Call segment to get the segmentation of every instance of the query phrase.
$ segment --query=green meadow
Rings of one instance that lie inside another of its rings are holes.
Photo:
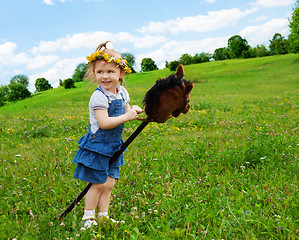
[[[7,104],[0,108],[0,165],[0,239],[224,239],[299,239],[298,149],[299,55],[287,55],[251,59],[221,61],[185,66],[185,78],[195,83],[191,96],[191,109],[188,114],[173,118],[162,124],[150,123],[132,143],[124,154],[126,163],[121,169],[121,177],[113,191],[110,210],[110,217],[123,222],[116,226],[111,223],[100,223],[94,230],[80,231],[84,203],[83,199],[62,221],[54,219],[65,209],[84,187],[85,183],[72,178],[76,166],[72,160],[78,148],[77,141],[87,130],[89,118],[88,113],[88,100],[96,87],[95,83],[85,82],[77,83],[74,89],[59,88],[36,94],[29,99]],[[125,85],[130,94],[132,104],[142,105],[143,96],[158,78],[165,77],[172,73],[167,69],[127,75]],[[125,123],[124,140],[128,138],[141,122],[135,121]],[[144,112],[141,117],[146,118]]]

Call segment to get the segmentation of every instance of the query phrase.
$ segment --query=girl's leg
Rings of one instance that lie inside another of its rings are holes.
[[[108,212],[109,205],[110,201],[110,198],[112,190],[114,187],[115,183],[115,179],[109,176],[108,177],[104,187],[103,188],[101,193],[99,196],[97,204],[98,207],[100,212]]]
[[[100,197],[102,192],[104,191],[106,184],[106,183],[101,184],[97,184],[93,183],[90,188],[86,195],[85,202],[85,209],[88,210],[95,210],[96,206],[97,208],[98,201]]]
[[[98,201],[99,198],[105,187],[106,183],[102,184],[97,184],[93,183],[90,188],[86,195],[85,202],[85,208],[84,215],[82,219],[82,220],[86,221],[84,223],[84,228],[82,228],[82,230],[98,224],[95,221],[95,209],[97,205]]]

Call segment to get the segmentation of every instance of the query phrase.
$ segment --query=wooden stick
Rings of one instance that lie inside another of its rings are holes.
[[[72,202],[64,211],[59,217],[54,220],[58,219],[60,220],[66,216],[77,204],[86,194],[90,188],[92,184],[93,183],[88,183],[88,184],[80,193]]]
[[[121,149],[114,153],[114,154],[111,158],[109,162],[109,166],[110,166],[114,163],[113,162],[117,160],[118,158],[125,150],[129,145],[139,134],[147,125],[149,122],[150,121],[145,121],[140,124],[140,125],[133,133],[123,144],[121,148]],[[148,120],[147,118],[146,120]]]

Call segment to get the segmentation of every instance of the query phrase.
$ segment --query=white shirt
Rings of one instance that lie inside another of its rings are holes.
[[[123,93],[123,95],[125,102],[125,106],[128,102],[129,104],[130,99],[129,95],[126,89],[122,86],[118,85],[117,90],[117,94],[114,94],[105,89],[98,86],[103,92],[96,90],[92,95],[89,102],[89,111],[90,119],[91,131],[94,135],[99,128],[99,125],[96,119],[94,110],[99,109],[103,109],[108,111],[109,104],[107,96],[108,96],[110,101],[116,100],[118,99],[122,99],[121,93]]]

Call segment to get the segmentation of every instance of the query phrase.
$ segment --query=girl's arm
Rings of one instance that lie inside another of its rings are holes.
[[[115,117],[109,117],[108,112],[107,110],[100,109],[96,109],[95,112],[95,116],[99,125],[101,129],[105,129],[105,130],[114,128],[125,122],[137,119],[138,115],[137,111],[133,110],[128,103],[125,107],[126,111],[125,114]]]

